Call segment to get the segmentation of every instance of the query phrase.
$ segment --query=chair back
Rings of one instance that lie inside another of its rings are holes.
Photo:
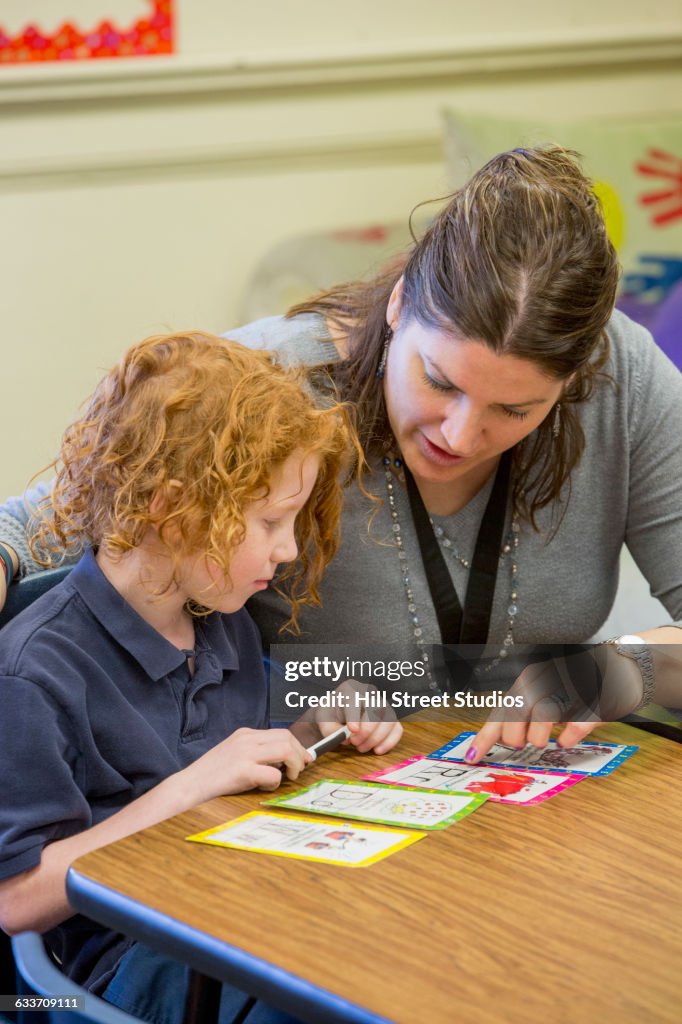
[[[66,578],[72,567],[70,565],[38,572],[10,584],[5,604],[0,613],[0,628],[39,597]]]
[[[53,997],[67,993],[69,998],[78,997],[83,1006],[77,1010],[63,1009],[53,1012],[21,1013],[17,1016],[19,1024],[80,1024],[88,1020],[102,1024],[139,1024],[139,1019],[134,1017],[76,985],[63,974],[48,956],[41,936],[34,932],[24,932],[12,938],[12,947],[18,972],[33,992],[40,996]]]

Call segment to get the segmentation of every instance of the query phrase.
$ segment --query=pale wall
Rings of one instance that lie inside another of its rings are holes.
[[[581,1],[559,7],[532,0],[466,5],[443,0],[350,0],[342,6],[302,0],[237,3],[220,0],[186,0],[180,4],[180,52],[174,58],[37,68],[0,68],[0,194],[3,381],[0,426],[4,442],[0,494],[16,492],[56,448],[60,432],[100,374],[128,344],[154,331],[187,327],[224,330],[238,320],[240,298],[253,267],[273,244],[296,232],[402,219],[415,202],[447,190],[438,111],[449,103],[482,110],[601,115],[682,110],[682,19],[677,1],[665,0],[646,10],[641,4]]]

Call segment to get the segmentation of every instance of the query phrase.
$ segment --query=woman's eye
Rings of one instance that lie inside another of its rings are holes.
[[[425,373],[422,378],[426,384],[434,390],[441,392],[449,392],[455,390],[451,384],[439,380],[430,376],[429,374]]]
[[[502,410],[505,415],[510,418],[520,420],[524,420],[529,415],[528,411],[522,411],[516,410],[509,408],[503,407]]]
[[[431,376],[427,373],[423,373],[423,381],[432,389],[441,393],[448,392],[448,393],[457,392],[458,390],[453,384],[438,379]],[[507,407],[501,407],[503,413],[507,417],[518,420],[523,420],[527,418],[530,412],[526,411],[522,411]]]

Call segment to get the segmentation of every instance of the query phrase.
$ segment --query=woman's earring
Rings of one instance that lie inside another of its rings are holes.
[[[555,439],[559,437],[561,426],[561,404],[557,403],[555,407],[555,412],[553,426],[552,430],[553,438]]]
[[[376,373],[376,377],[379,379],[383,379],[385,372],[388,351],[389,345],[393,335],[393,331],[388,323],[385,327],[383,335],[383,346],[380,361]]]

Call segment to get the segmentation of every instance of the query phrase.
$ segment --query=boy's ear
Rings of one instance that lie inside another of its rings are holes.
[[[149,505],[149,511],[153,523],[157,523],[165,518],[173,512],[177,505],[183,489],[182,483],[178,480],[173,479],[166,482],[154,492]]]

